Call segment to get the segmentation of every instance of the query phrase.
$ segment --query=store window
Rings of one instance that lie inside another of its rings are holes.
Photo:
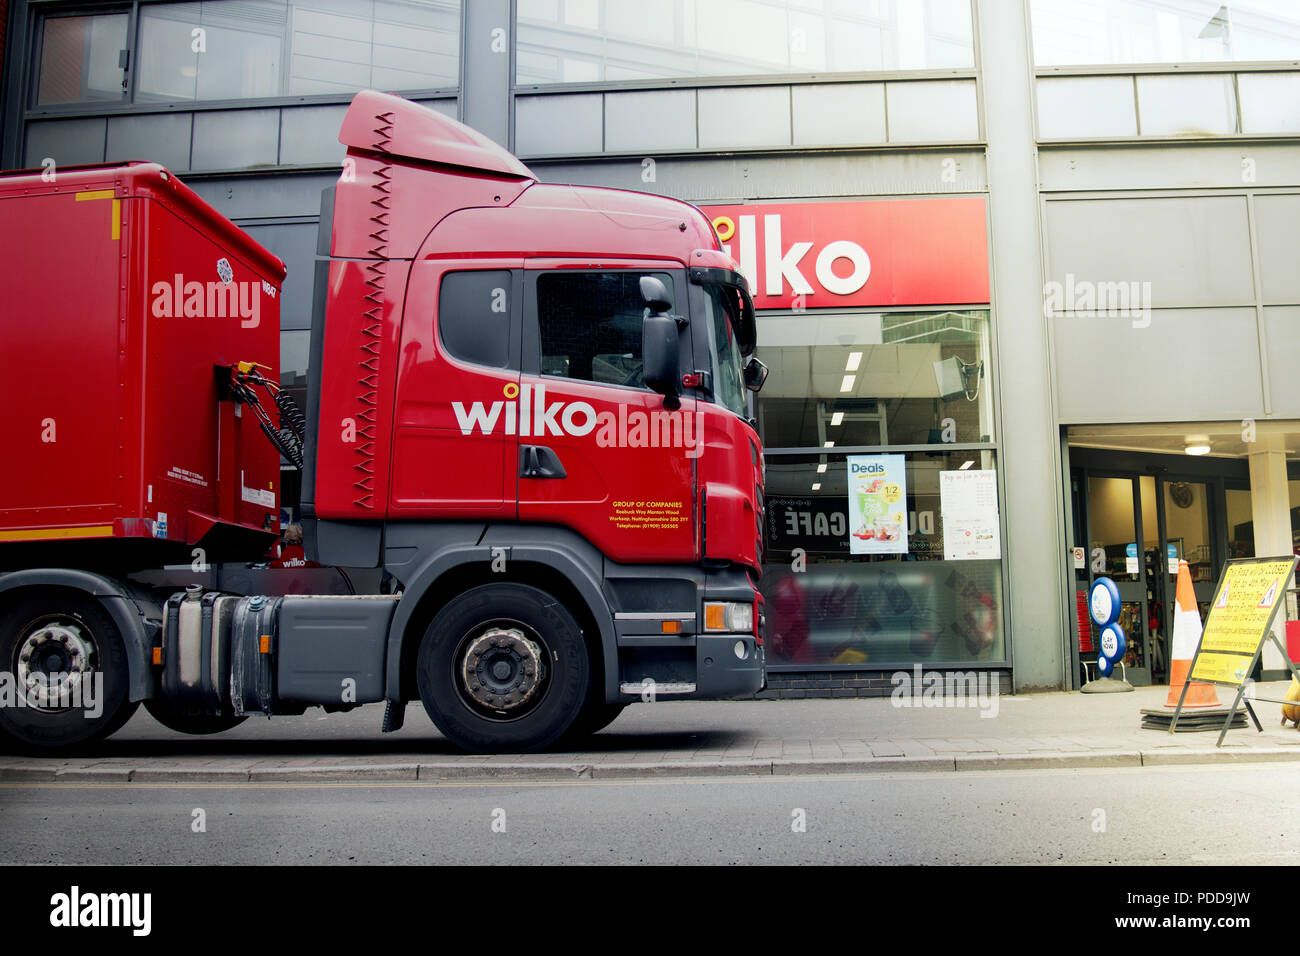
[[[924,664],[964,664],[1006,660],[995,454],[990,451],[934,451],[889,455],[768,455],[767,466],[766,522],[768,561],[761,584],[769,610],[768,662],[774,666],[851,666],[866,669]],[[849,473],[850,461],[861,471],[881,465],[885,508],[873,523],[869,503],[875,482],[865,483]],[[897,487],[897,501],[889,502],[890,485]]]
[[[1070,0],[1030,0],[1035,64],[1043,66],[1294,60],[1300,56],[1300,6],[1286,0]]]
[[[124,12],[90,16],[47,17],[43,22],[40,43],[39,67],[36,85],[36,105],[41,106],[70,103],[122,101],[125,91],[128,15]]]
[[[993,441],[992,367],[989,340],[989,313],[985,310],[944,311],[759,314],[758,356],[771,370],[756,403],[760,435],[767,448],[818,448],[959,443],[987,443]]]
[[[876,0],[860,3],[840,0],[708,0],[519,0],[517,8],[517,84],[592,83],[665,78],[908,70],[974,67],[970,0]]]

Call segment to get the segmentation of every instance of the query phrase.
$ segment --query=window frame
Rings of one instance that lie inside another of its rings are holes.
[[[46,113],[97,111],[124,107],[133,103],[135,86],[137,3],[128,2],[105,5],[87,5],[35,12],[29,54],[29,71],[26,94],[23,99],[25,112]],[[123,72],[128,85],[118,99],[97,101],[81,100],[68,103],[38,104],[46,27],[50,21],[80,17],[114,16],[123,14],[127,16],[125,48],[128,52],[128,66]]]
[[[541,276],[568,273],[596,274],[601,273],[667,274],[672,282],[674,309],[681,315],[681,303],[689,303],[686,270],[682,263],[664,262],[642,266],[619,265],[575,261],[571,264],[550,263],[525,269],[523,305],[523,352],[521,364],[522,373],[550,381],[576,383],[605,388],[627,389],[637,393],[653,392],[646,385],[634,386],[603,382],[578,377],[549,375],[541,371],[541,338],[537,291],[537,283]],[[695,354],[690,324],[679,329],[679,366],[684,374],[695,366],[687,366]]]

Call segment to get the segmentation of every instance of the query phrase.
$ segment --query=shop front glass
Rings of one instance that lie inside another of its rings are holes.
[[[772,369],[755,408],[767,452],[765,596],[769,608],[768,659],[772,667],[882,667],[1005,662],[1007,655],[1003,617],[1003,578],[987,310],[880,313],[813,313],[759,316],[759,357]],[[882,478],[868,481],[877,467]]]

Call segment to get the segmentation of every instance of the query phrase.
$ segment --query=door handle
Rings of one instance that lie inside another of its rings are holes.
[[[567,475],[556,453],[547,446],[520,445],[519,478],[565,478]]]

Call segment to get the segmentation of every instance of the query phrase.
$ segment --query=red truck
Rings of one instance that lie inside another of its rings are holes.
[[[510,153],[460,123],[394,96],[367,91],[354,97],[339,134],[347,152],[340,180],[323,194],[305,416],[279,392],[279,298],[285,266],[158,164],[134,163],[0,174],[0,237],[4,258],[0,362],[12,389],[3,427],[8,460],[0,471],[0,732],[12,745],[41,751],[84,744],[119,729],[140,702],[166,726],[195,734],[221,731],[253,714],[277,715],[387,701],[383,730],[400,728],[406,702],[419,698],[444,736],[470,752],[525,752],[558,745],[607,725],[630,701],[746,697],[764,686],[762,565],[763,455],[745,397],[763,383],[752,303],[744,281],[700,210],[683,202],[617,190],[543,184]],[[251,569],[279,536],[280,457],[300,465],[306,556],[321,566],[374,569],[377,594],[339,594]]]

